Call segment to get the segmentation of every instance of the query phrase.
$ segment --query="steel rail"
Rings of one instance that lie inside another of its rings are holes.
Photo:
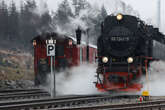
[[[4,90],[0,90],[0,93],[13,92],[20,92],[23,91],[21,92],[26,91],[40,91],[44,89],[2,89]]]
[[[25,91],[23,92],[17,92],[5,93],[1,94],[0,92],[0,98],[4,96],[9,96],[12,95],[10,96],[15,95],[27,94],[31,94],[44,93],[49,93],[45,91]]]
[[[8,100],[11,99],[9,100],[20,99],[24,99],[29,98],[27,99],[32,98],[47,97],[51,95],[47,92],[41,89],[20,89],[22,90],[18,89],[14,89],[12,90],[3,90],[3,92],[1,91],[3,93],[0,93],[0,101]]]
[[[104,95],[94,96],[90,95],[92,96],[87,95],[89,96],[81,96],[61,98],[49,99],[42,99],[32,100],[17,102],[12,102],[0,103],[0,110],[10,110],[8,109],[12,110],[27,109],[34,108],[32,109],[39,108],[52,108],[56,107],[71,106],[76,105],[76,106],[78,105],[91,103],[107,101],[112,100],[116,98],[120,98],[123,96],[110,96]]]
[[[34,93],[36,94],[31,93],[33,94],[30,93],[28,94],[22,94],[18,95],[20,94],[16,95],[2,96],[0,97],[0,101],[10,99],[16,99],[27,98],[36,97],[43,96],[41,97],[50,96],[50,94],[48,93],[36,93],[38,94]]]
[[[63,107],[59,108],[61,107],[57,108],[52,108],[48,110],[95,110],[100,109],[98,110],[103,109],[118,110],[133,110],[137,109],[135,110],[143,109],[148,108],[146,109],[151,108],[149,109],[155,108],[159,108],[159,109],[163,107],[165,107],[165,100],[160,100],[158,101],[150,101],[141,103],[137,103],[123,104],[114,104],[116,105],[109,104],[103,105],[87,106],[71,107],[65,107],[61,108]]]

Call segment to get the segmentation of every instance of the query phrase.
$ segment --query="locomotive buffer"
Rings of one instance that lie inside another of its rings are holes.
[[[50,56],[51,58],[51,63],[50,68],[51,66],[50,70],[51,68],[51,75],[55,77],[53,77],[54,88],[52,89],[51,87],[51,93],[52,91],[51,96],[54,97],[56,96],[56,87],[55,74],[53,71],[53,56],[54,58],[54,65],[55,63],[55,46],[56,40],[54,40],[51,38],[48,40],[46,40],[47,46],[47,56]]]

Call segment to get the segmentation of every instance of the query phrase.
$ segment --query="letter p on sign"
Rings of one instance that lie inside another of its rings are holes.
[[[55,56],[55,44],[47,44],[47,56]]]

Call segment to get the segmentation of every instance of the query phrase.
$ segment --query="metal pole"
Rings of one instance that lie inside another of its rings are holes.
[[[87,30],[87,54],[86,58],[88,63],[89,63],[89,27]]]
[[[56,83],[55,70],[55,55],[54,57],[54,97],[56,97]]]
[[[148,92],[149,90],[149,81],[148,75],[148,71],[147,67],[148,69],[147,62],[149,61],[145,60],[145,64],[146,72],[146,76],[147,88]]]
[[[161,28],[161,0],[158,0],[158,6],[157,11],[158,23],[158,28]]]
[[[51,57],[51,76],[53,76],[53,70],[52,59],[52,55]],[[54,93],[53,94],[53,89],[51,89],[52,92],[51,97],[55,96],[53,95]],[[52,81],[51,82],[52,84]]]
[[[149,81],[148,68],[147,70],[148,66],[148,63],[147,65],[148,61],[149,60],[145,60],[145,65],[146,73],[146,77],[147,89],[148,93],[149,91]],[[149,97],[150,99],[150,96]]]

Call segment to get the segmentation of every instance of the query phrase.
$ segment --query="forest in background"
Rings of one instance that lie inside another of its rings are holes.
[[[0,48],[5,48],[13,50],[21,49],[22,50],[30,52],[32,51],[32,45],[31,40],[36,36],[43,33],[48,32],[56,32],[69,35],[73,35],[74,37],[74,32],[77,27],[80,26],[84,31],[89,30],[90,41],[95,44],[96,44],[96,39],[100,34],[100,27],[101,23],[107,15],[107,11],[103,5],[100,9],[98,7],[94,7],[89,3],[85,0],[71,0],[72,2],[67,1],[69,0],[64,0],[60,3],[56,12],[51,12],[49,11],[46,3],[44,4],[43,5],[46,10],[44,13],[40,14],[36,12],[36,11],[38,7],[35,1],[36,0],[30,0],[25,2],[21,2],[21,5],[19,10],[14,1],[14,0],[8,5],[6,4],[5,0],[1,0],[0,3]],[[126,11],[130,14],[133,10],[130,6],[126,6],[125,3],[121,2],[117,7],[122,8],[122,10]]]
[[[61,34],[70,35],[75,36],[75,31],[79,25],[83,31],[89,31],[90,43],[96,44],[97,37],[99,36],[101,31],[100,27],[101,23],[107,15],[107,11],[104,6],[100,7],[94,6],[85,0],[62,0],[58,7],[56,11],[50,11],[46,3],[42,3],[42,13],[35,0],[25,0],[27,1],[22,0],[20,7],[17,7],[14,0],[10,3],[4,0],[0,0],[0,80],[15,80],[24,79],[33,80],[34,76],[33,67],[33,46],[31,40],[36,36],[43,33],[50,32],[57,32]],[[126,13],[131,13],[135,11],[131,7],[126,5],[118,0],[113,1],[119,1],[119,3],[116,3],[116,6],[111,5],[110,7],[115,7],[114,11],[118,9]],[[82,40],[86,40],[87,36],[82,36]],[[111,12],[114,13],[116,12]]]
[[[31,39],[38,34],[38,31],[43,29],[43,27],[47,28],[48,29],[51,21],[51,17],[49,14],[49,12],[42,14],[44,15],[39,15],[33,12],[37,6],[35,1],[28,1],[25,3],[21,3],[21,6],[19,12],[16,6],[15,2],[10,2],[12,3],[8,6],[5,2],[4,0],[0,2],[0,42],[0,47],[3,48],[14,49],[14,50],[18,48],[21,49],[29,50],[31,47]]]

